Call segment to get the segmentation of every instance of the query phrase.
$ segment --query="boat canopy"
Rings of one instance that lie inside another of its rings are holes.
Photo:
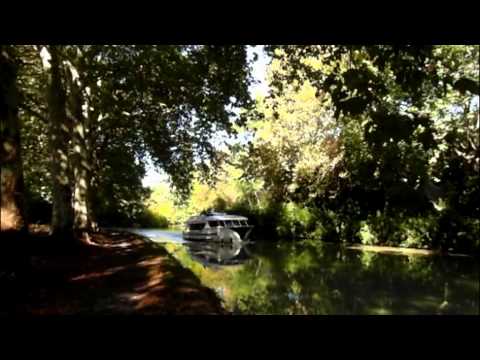
[[[194,216],[188,219],[186,223],[191,224],[204,223],[208,221],[220,221],[233,220],[248,221],[248,218],[243,216],[226,214],[227,213],[220,213],[212,212],[204,215]]]

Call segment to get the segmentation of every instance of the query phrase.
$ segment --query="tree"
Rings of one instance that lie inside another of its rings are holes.
[[[248,86],[250,79],[244,46],[219,47],[211,46],[72,46],[35,48],[49,58],[44,69],[29,59],[31,48],[23,47],[26,62],[22,86],[25,95],[22,110],[35,117],[35,121],[30,117],[25,131],[29,140],[27,148],[29,164],[34,162],[33,151],[39,150],[44,144],[33,144],[34,134],[40,137],[45,134],[44,127],[39,125],[47,118],[49,122],[52,184],[46,188],[46,197],[51,190],[54,207],[54,229],[74,228],[83,231],[92,228],[95,210],[101,215],[121,211],[128,217],[141,204],[146,193],[140,183],[145,171],[145,161],[150,158],[169,175],[178,192],[186,195],[190,190],[193,169],[198,167],[206,177],[219,165],[210,136],[216,131],[232,132],[232,123],[243,119],[232,119],[231,106],[249,106]],[[28,182],[39,191],[45,186],[30,177]],[[35,85],[48,74],[48,89]],[[33,164],[32,169],[42,168],[47,171],[44,162]],[[49,94],[46,107],[43,94],[46,90]],[[93,202],[101,203],[94,211]],[[67,206],[73,202],[73,210]]]
[[[8,231],[19,232],[26,229],[24,206],[23,179],[20,137],[20,127],[18,115],[17,67],[15,60],[15,49],[11,46],[7,46],[1,45],[0,50],[0,113],[2,141],[1,154],[1,229],[2,233]]]
[[[34,222],[51,223],[51,207],[52,197],[50,163],[50,154],[48,140],[48,111],[45,96],[48,84],[48,75],[44,70],[38,48],[34,46],[15,46],[17,54],[18,67],[19,117],[22,121],[21,134],[22,158],[25,183],[25,198],[27,218],[27,222]]]
[[[185,197],[190,191],[193,172],[197,167],[206,178],[219,164],[212,142],[212,134],[217,131],[233,132],[230,106],[249,106],[248,86],[249,80],[245,49],[241,47],[184,46],[113,46],[99,49],[95,66],[89,68],[88,76],[101,81],[95,89],[91,88],[92,98],[91,107],[99,109],[98,122],[92,121],[92,137],[95,141],[92,147],[96,153],[92,162],[99,190],[107,184],[116,185],[118,192],[124,185],[130,194],[142,194],[140,180],[145,171],[145,160],[151,158],[157,167],[161,169],[168,175],[177,192]],[[123,147],[125,162],[119,155],[118,149]],[[128,177],[115,175],[111,172],[128,173]],[[132,184],[139,184],[138,191],[131,191]],[[109,176],[104,176],[103,172],[108,172]],[[139,201],[131,201],[132,206]]]
[[[18,288],[8,288],[9,283],[3,281],[11,279],[10,275],[14,275],[13,280],[21,278],[28,266],[28,257],[25,247],[27,243],[26,236],[28,230],[25,213],[24,190],[20,128],[20,123],[18,115],[18,109],[19,99],[17,79],[18,63],[17,54],[13,46],[0,45],[0,130],[1,138],[0,161],[1,166],[0,173],[1,181],[0,194],[1,198],[0,209],[0,233],[1,237],[0,246],[0,282],[6,294],[5,299],[9,299],[9,292],[14,293]]]
[[[71,130],[72,125],[67,117],[66,108],[66,93],[64,81],[64,68],[62,65],[62,47],[54,45],[44,48],[48,57],[49,83],[47,95],[47,99],[49,118],[49,144],[51,160],[51,169],[53,196],[52,231],[52,235],[59,238],[65,237],[72,238],[73,213],[72,202],[70,150],[69,146]]]
[[[69,90],[69,102],[70,116],[72,124],[72,140],[73,152],[72,157],[73,179],[73,200],[74,218],[73,222],[74,230],[81,233],[90,231],[96,228],[96,224],[94,221],[91,187],[92,175],[92,168],[91,164],[94,153],[92,147],[91,126],[92,122],[98,121],[96,117],[98,113],[92,106],[90,99],[91,90],[95,88],[87,74],[89,69],[94,62],[94,58],[99,51],[94,48],[86,48],[79,46],[75,46],[66,49],[67,55],[67,73],[66,80]]]
[[[438,214],[434,209],[439,198],[454,198],[461,193],[460,188],[467,190],[468,199],[474,199],[477,191],[474,170],[477,166],[477,141],[470,134],[478,134],[478,127],[468,114],[473,103],[478,102],[478,46],[330,46],[268,46],[269,53],[284,64],[282,71],[275,72],[272,81],[274,103],[281,104],[281,95],[288,92],[289,86],[299,87],[306,79],[315,87],[320,98],[327,96],[332,103],[339,131],[340,147],[343,157],[311,201],[313,206],[335,214],[334,228],[348,238],[355,237],[360,221],[369,221],[376,230],[379,239],[401,241],[406,231],[400,231],[399,223],[415,218],[435,217],[422,237],[432,244],[432,237],[438,237]],[[447,161],[436,162],[443,151],[462,141],[452,141],[454,134],[447,136],[444,129],[458,123],[454,109],[458,107],[456,97],[461,95],[465,115],[462,150],[457,150],[467,162],[449,156]],[[456,163],[458,168],[448,181],[434,175],[441,165],[446,170]],[[476,211],[476,206],[464,197],[462,202],[470,204],[463,208],[462,215],[472,216]],[[472,219],[467,228],[475,229],[479,223]],[[471,239],[467,241],[471,246],[476,242]],[[459,234],[458,227],[453,233]],[[457,190],[453,190],[453,181]]]
[[[279,98],[273,103],[271,99],[258,99],[256,112],[260,115],[252,118],[247,125],[254,134],[249,152],[245,152],[243,165],[247,167],[245,173],[250,179],[261,178],[264,182],[264,187],[270,194],[271,199],[276,202],[293,200],[305,202],[315,189],[308,187],[308,181],[314,177],[318,179],[323,178],[341,157],[338,140],[338,128],[334,118],[331,106],[326,99],[318,99],[315,95],[315,90],[308,81],[295,89],[291,87]],[[274,61],[270,68],[270,72],[280,71],[280,62]]]

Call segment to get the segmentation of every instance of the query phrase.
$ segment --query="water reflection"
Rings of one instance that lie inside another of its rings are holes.
[[[252,243],[242,242],[233,241],[233,242],[224,243],[214,242],[186,242],[185,245],[189,254],[192,258],[205,265],[208,266],[222,265],[223,266],[240,264],[246,261],[250,256],[248,248]]]
[[[171,242],[176,243],[184,243],[185,241],[182,236],[181,232],[178,230],[154,229],[146,228],[108,228],[109,230],[116,231],[126,231],[146,237],[156,242],[161,243]]]
[[[479,314],[479,265],[473,258],[454,258],[419,256],[389,255],[357,251],[315,242],[273,244],[258,242],[253,244],[225,247],[218,244],[167,244],[167,248],[186,266],[193,270],[204,284],[216,290],[223,299],[226,308],[235,313],[250,314]]]

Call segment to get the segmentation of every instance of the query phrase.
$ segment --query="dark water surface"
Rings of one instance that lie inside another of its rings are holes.
[[[467,257],[455,257],[385,254],[347,249],[341,246],[315,242],[258,242],[243,244],[227,244],[223,245],[212,243],[184,242],[180,232],[151,229],[130,230],[160,243],[185,266],[193,271],[205,285],[215,290],[224,302],[224,306],[231,312],[244,314],[479,314],[479,268],[478,259]]]

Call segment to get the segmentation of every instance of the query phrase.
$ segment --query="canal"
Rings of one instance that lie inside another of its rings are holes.
[[[235,314],[439,314],[479,314],[479,264],[476,258],[409,254],[387,254],[351,249],[344,246],[313,241],[290,242],[258,240],[254,242],[222,245],[215,243],[185,242],[180,232],[154,229],[128,229],[131,231],[147,237],[163,246],[184,266],[193,271],[203,284],[215,290],[227,310]]]

